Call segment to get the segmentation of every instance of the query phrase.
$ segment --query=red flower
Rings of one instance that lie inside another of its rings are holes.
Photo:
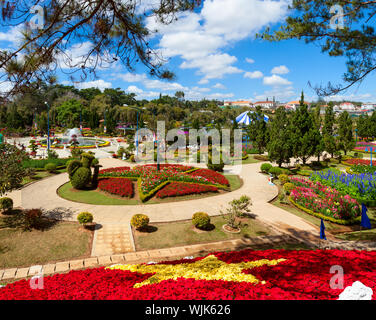
[[[109,178],[107,179],[103,179],[99,180],[98,187],[100,190],[123,197],[133,197],[134,192],[133,183],[131,180],[124,178]]]

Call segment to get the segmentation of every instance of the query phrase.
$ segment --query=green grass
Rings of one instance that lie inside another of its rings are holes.
[[[19,214],[8,216],[0,216],[0,268],[25,267],[78,258],[89,257],[91,252],[92,233],[82,229],[78,223],[70,222],[49,222],[44,224],[45,228],[38,230],[24,231],[21,225]]]
[[[191,200],[218,195],[217,193],[211,193],[200,195],[191,195],[173,198],[157,199],[155,197],[148,201],[143,203],[139,200],[135,199],[122,198],[114,196],[94,190],[74,190],[70,182],[65,184],[58,189],[58,195],[63,198],[71,201],[89,204],[102,205],[140,205],[142,204],[146,205],[162,203],[182,201]],[[234,175],[225,175],[230,183],[230,190],[234,191],[240,188],[243,184],[242,180],[238,176]]]
[[[154,231],[146,232],[135,232],[135,244],[137,250],[146,250],[196,244],[205,243],[235,239],[245,239],[259,236],[272,234],[272,232],[259,222],[251,218],[247,218],[243,226],[240,234],[230,234],[223,231],[222,227],[226,222],[222,216],[215,217],[211,217],[211,223],[215,226],[214,230],[195,232],[191,221],[174,222],[154,224],[148,228]]]

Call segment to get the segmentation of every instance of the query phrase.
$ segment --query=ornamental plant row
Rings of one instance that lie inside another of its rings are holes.
[[[343,196],[342,194],[335,189],[324,185],[319,182],[315,182],[299,178],[291,178],[290,181],[297,187],[292,190],[290,196],[294,203],[296,203],[305,208],[313,212],[335,220],[343,220],[351,222],[355,219],[360,216],[360,207],[359,203],[348,195]]]

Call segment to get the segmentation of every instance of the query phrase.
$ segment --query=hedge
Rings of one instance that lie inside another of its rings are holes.
[[[353,225],[361,222],[361,217],[358,217],[354,219],[349,220],[337,219],[330,217],[324,215],[320,213],[317,213],[300,205],[293,200],[291,196],[288,197],[290,198],[288,198],[292,204],[306,213],[321,219],[332,222],[337,224],[344,225]]]
[[[72,160],[72,158],[64,158],[62,159],[36,159],[24,160],[21,165],[25,168],[42,169],[43,171],[46,165],[46,164],[51,163],[55,164],[58,168],[65,168],[67,164],[68,161]]]

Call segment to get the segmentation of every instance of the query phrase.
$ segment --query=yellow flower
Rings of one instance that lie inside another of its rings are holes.
[[[259,280],[254,276],[250,274],[246,274],[242,272],[243,270],[258,267],[265,265],[274,266],[281,262],[285,261],[285,259],[271,260],[264,259],[250,262],[232,263],[228,264],[220,260],[215,255],[211,255],[203,259],[192,263],[185,263],[174,265],[156,264],[158,265],[147,265],[143,264],[135,265],[118,265],[110,267],[107,269],[116,270],[125,270],[145,274],[154,274],[143,282],[135,284],[133,288],[138,288],[148,284],[159,283],[162,281],[171,279],[174,280],[181,278],[201,280],[219,280],[239,282],[259,283]],[[264,280],[261,284],[265,284]]]

